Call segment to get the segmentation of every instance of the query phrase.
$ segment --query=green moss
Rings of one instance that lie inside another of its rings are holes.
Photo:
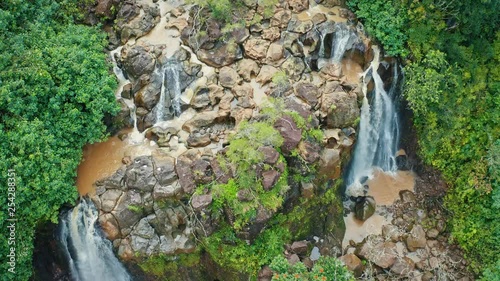
[[[136,213],[141,213],[143,212],[143,208],[141,206],[133,205],[128,205],[127,208],[129,210]]]
[[[193,253],[187,254],[180,254],[175,256],[165,255],[162,254],[158,255],[151,256],[144,260],[138,263],[139,267],[146,273],[153,275],[157,278],[160,278],[155,280],[180,280],[179,269],[182,268],[191,268],[200,266],[200,257],[201,252],[199,248]]]

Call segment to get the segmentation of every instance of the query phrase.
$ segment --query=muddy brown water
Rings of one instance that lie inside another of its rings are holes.
[[[376,213],[365,221],[363,222],[355,219],[352,212],[347,216],[343,218],[346,226],[346,232],[342,243],[344,248],[348,246],[350,239],[358,243],[371,234],[382,234],[382,225],[390,224],[392,220],[392,214],[385,212],[385,207],[393,204],[395,200],[399,198],[399,191],[406,190],[414,191],[415,180],[413,172],[407,171],[398,171],[394,173],[387,173],[380,170],[375,170],[372,178],[367,183],[369,187],[368,194],[369,195],[374,197],[376,204]]]
[[[93,183],[96,181],[111,175],[121,167],[126,145],[126,143],[120,140],[116,135],[103,142],[85,145],[83,149],[83,158],[77,170],[77,187],[80,195],[85,195],[94,191]]]
[[[415,182],[413,172],[407,171],[398,171],[393,175],[378,170],[374,172],[373,179],[368,180],[367,184],[369,185],[368,195],[373,196],[378,206],[379,205],[391,205],[395,200],[399,198],[399,192],[403,190],[408,190],[413,191]]]

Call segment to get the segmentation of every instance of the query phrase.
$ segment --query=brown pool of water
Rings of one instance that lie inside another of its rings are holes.
[[[413,191],[415,182],[413,173],[410,171],[398,171],[394,174],[389,174],[379,170],[376,170],[372,179],[368,180],[367,184],[369,187],[368,191],[368,195],[373,196],[375,200],[377,205],[389,205],[393,203],[399,196],[399,192],[403,190],[408,190]]]
[[[363,71],[362,67],[357,63],[352,60],[348,57],[347,57],[342,60],[342,73],[345,77],[345,78],[348,83],[357,84],[360,82],[360,78]]]
[[[77,170],[77,187],[80,195],[85,195],[94,192],[93,184],[98,180],[112,175],[115,171],[121,167],[125,151],[126,143],[120,140],[116,135],[103,142],[85,145],[83,149],[83,158]]]
[[[344,248],[348,246],[350,239],[356,242],[360,242],[365,238],[371,234],[382,234],[382,225],[390,224],[392,220],[392,214],[387,212],[386,206],[393,204],[396,199],[399,198],[399,192],[403,190],[408,190],[413,191],[415,182],[414,175],[411,171],[398,171],[394,173],[386,173],[380,170],[374,170],[373,178],[367,181],[367,185],[369,186],[368,195],[373,196],[376,203],[376,213],[365,221],[363,222],[355,219],[353,213],[351,213],[347,216],[343,218],[346,226],[346,230],[343,241],[343,246]]]

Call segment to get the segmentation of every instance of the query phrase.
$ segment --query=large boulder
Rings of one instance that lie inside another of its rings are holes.
[[[264,157],[264,163],[271,165],[272,165],[276,164],[279,159],[280,154],[279,153],[276,149],[270,146],[263,146],[259,148],[258,151],[262,153]]]
[[[120,238],[120,229],[118,223],[112,214],[108,213],[107,213],[100,216],[99,217],[99,222],[105,234],[108,239],[113,240]]]
[[[209,206],[212,202],[212,195],[208,194],[206,195],[195,195],[192,197],[191,204],[193,206],[194,210],[199,211]]]
[[[311,164],[315,163],[319,160],[320,156],[319,152],[320,152],[321,148],[317,143],[305,140],[304,140],[299,143],[298,147],[299,153],[304,160],[308,163]]]
[[[280,38],[281,34],[280,29],[279,27],[270,27],[268,28],[267,28],[262,31],[262,35],[261,35],[263,39],[273,42]]]
[[[153,74],[149,75],[144,75],[140,78],[147,84],[143,87],[135,94],[134,101],[137,107],[141,107],[147,110],[147,111],[151,111],[158,103],[160,99],[160,95],[162,84],[162,80],[160,75]],[[168,99],[163,106],[170,107],[171,103],[170,99]]]
[[[321,153],[320,158],[320,174],[328,179],[336,179],[340,177],[340,166],[341,164],[340,149],[334,148],[324,148]]]
[[[272,66],[268,65],[264,65],[260,70],[260,71],[256,79],[256,81],[262,84],[263,85],[271,81],[272,81],[273,76],[278,72],[278,69]]]
[[[271,63],[278,62],[284,57],[284,49],[282,45],[278,43],[272,43],[269,47],[267,53],[266,58],[267,56],[267,61]]]
[[[194,176],[192,171],[191,166],[194,160],[198,157],[197,153],[193,150],[188,150],[177,158],[176,168],[176,172],[179,177],[179,183],[183,189],[185,193],[189,194],[193,192],[196,186]]]
[[[132,4],[129,2],[121,6],[116,19],[116,28],[121,38],[121,43],[126,43],[131,38],[137,38],[146,34],[154,28],[160,21],[160,11],[157,5],[150,6],[146,4],[142,5]]]
[[[407,237],[406,242],[407,246],[410,251],[415,251],[420,248],[424,248],[426,245],[427,240],[426,239],[426,235],[424,230],[421,225],[414,225],[411,231],[409,236]]]
[[[304,34],[308,32],[313,28],[314,24],[312,21],[313,20],[307,20],[303,21],[296,18],[294,18],[289,22],[287,30],[291,32],[299,33],[300,34]]]
[[[345,92],[324,92],[321,101],[321,112],[322,116],[326,118],[326,123],[328,128],[342,128],[352,126],[356,120],[359,116],[360,111],[357,104],[357,98],[355,94],[349,94]]]
[[[137,194],[132,191],[128,191],[122,196],[121,196],[114,210],[111,212],[119,225],[122,237],[126,236],[131,232],[132,228],[143,216],[143,209],[139,206],[141,206],[140,196],[137,198]]]
[[[248,40],[244,43],[244,45],[245,55],[253,59],[258,60],[263,59],[266,57],[267,51],[271,43],[269,41],[261,39],[256,38],[252,38]]]
[[[292,15],[292,12],[288,10],[284,9],[276,10],[270,22],[272,27],[284,28],[287,27],[288,24],[291,19]]]
[[[302,137],[302,129],[298,128],[295,122],[292,118],[288,116],[283,116],[285,117],[278,118],[275,123],[274,126],[280,133],[284,140],[283,145],[282,143],[281,149],[283,153],[287,154],[291,153],[291,151],[297,147]]]
[[[391,271],[397,274],[402,276],[406,276],[415,269],[415,262],[411,259],[408,257],[401,257],[403,258],[398,258],[391,268]]]
[[[247,82],[250,82],[252,78],[258,75],[260,70],[258,63],[251,59],[243,59],[238,62],[237,67],[237,71],[240,76]]]
[[[152,194],[155,201],[159,201],[164,200],[170,198],[178,197],[181,193],[182,189],[179,184],[175,183],[177,184],[167,185],[162,185],[158,184],[155,186]]]
[[[143,46],[138,45],[134,45],[131,47],[127,46],[123,48],[121,52],[121,56],[122,64],[126,72],[130,77],[134,79],[138,79],[142,75],[147,74],[151,74],[155,67],[155,60],[154,56],[147,51]]]
[[[373,197],[367,196],[361,196],[356,198],[355,202],[354,213],[355,218],[359,220],[364,221],[371,217],[375,212],[376,205],[374,200]]]
[[[134,159],[133,163],[127,167],[126,176],[126,184],[129,189],[136,189],[143,192],[151,192],[153,189],[157,181],[154,175],[154,170],[152,158],[148,156],[141,156]]]
[[[304,61],[299,57],[291,56],[281,65],[281,69],[286,73],[288,78],[292,80],[299,80],[301,77],[306,67]]]
[[[309,1],[307,0],[290,0],[286,2],[289,10],[290,10],[295,13],[299,13],[309,8]]]
[[[300,82],[294,85],[294,89],[295,95],[311,106],[313,109],[318,103],[318,98],[320,94],[317,87],[313,84],[308,82]]]
[[[157,253],[159,249],[159,238],[156,234],[154,229],[149,223],[147,218],[142,218],[139,222],[134,228],[130,235],[131,239],[131,246],[133,251],[140,254],[145,255],[151,255]]]
[[[322,0],[321,3],[326,7],[330,8],[336,6],[344,6],[346,1],[344,0]]]
[[[195,130],[200,130],[201,128],[211,126],[215,121],[218,117],[218,113],[214,111],[207,111],[196,114],[193,118],[192,118],[183,124],[182,129],[186,131],[191,133]]]
[[[239,84],[241,82],[241,78],[238,74],[237,71],[230,67],[224,67],[220,69],[219,76],[219,81],[222,86],[228,88],[232,88]]]
[[[115,189],[109,189],[100,196],[101,204],[101,209],[105,212],[111,212],[115,207],[117,203],[119,198],[121,197],[123,193],[121,190]]]
[[[226,44],[218,43],[215,47],[209,50],[199,49],[196,53],[199,60],[210,66],[218,68],[229,65],[233,63],[238,59],[242,58],[242,53],[241,49],[237,43],[230,44]]]
[[[262,185],[265,191],[271,190],[278,180],[280,176],[280,173],[274,170],[268,170],[270,171],[266,171],[262,172]]]
[[[96,15],[111,18],[112,16],[112,14],[111,9],[113,5],[113,0],[96,0],[97,4],[95,8],[95,11]]]
[[[363,274],[364,266],[362,262],[355,254],[351,253],[340,257],[340,261],[342,261],[351,272],[353,272],[355,277],[359,277]]]

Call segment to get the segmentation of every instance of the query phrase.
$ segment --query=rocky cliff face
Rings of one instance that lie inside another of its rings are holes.
[[[157,255],[175,256],[181,253],[192,253],[200,246],[199,241],[227,226],[234,230],[238,238],[251,244],[266,227],[266,223],[279,213],[288,212],[301,202],[310,217],[301,222],[309,232],[301,236],[322,235],[332,243],[327,247],[339,247],[343,232],[340,196],[334,201],[308,205],[339,181],[342,165],[346,163],[356,136],[355,128],[359,119],[359,101],[362,95],[357,76],[371,60],[370,44],[350,12],[340,6],[339,1],[326,1],[309,7],[309,1],[280,1],[269,14],[255,1],[246,1],[245,18],[235,24],[224,24],[210,17],[206,9],[180,3],[136,1],[111,4],[117,12],[114,26],[110,34],[110,49],[123,44],[113,59],[123,72],[124,80],[117,96],[122,105],[121,123],[132,125],[155,145],[151,155],[123,159],[124,165],[113,175],[96,183],[96,192],[92,199],[100,212],[99,222],[122,260],[138,260]],[[165,65],[174,63],[178,81],[165,78]],[[182,114],[175,118],[174,102],[179,102]],[[166,110],[166,121],[158,119],[160,107]],[[180,88],[180,97],[173,95],[173,86]],[[250,175],[249,182],[242,182],[246,175]],[[314,212],[322,210],[327,214],[319,215]],[[226,194],[235,185],[234,193]]]

